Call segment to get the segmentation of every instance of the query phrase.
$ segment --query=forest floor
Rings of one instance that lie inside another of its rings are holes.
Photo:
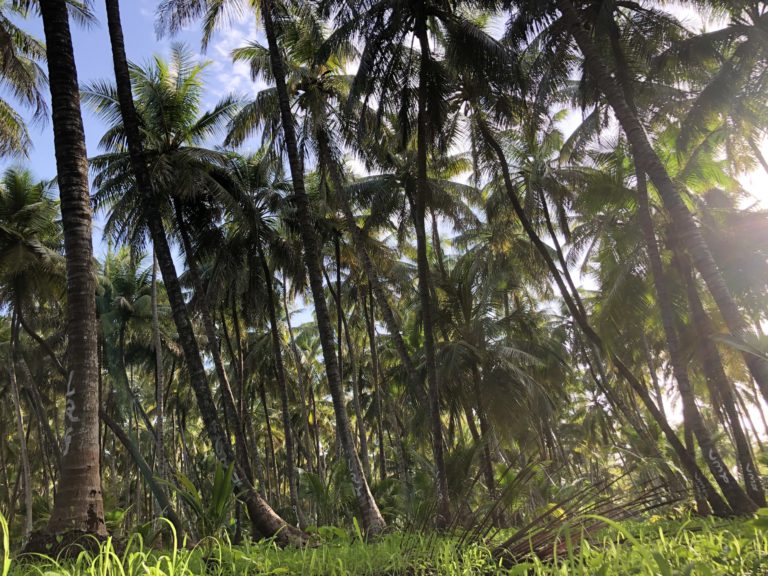
[[[322,543],[307,549],[281,549],[267,542],[234,547],[225,540],[206,540],[193,549],[160,551],[144,548],[139,538],[132,538],[124,552],[117,554],[108,541],[97,555],[83,555],[74,560],[58,562],[49,558],[10,558],[5,549],[0,576],[150,576],[234,575],[385,576],[504,574],[534,576],[573,574],[587,575],[656,574],[665,576],[720,575],[768,575],[768,522],[764,516],[755,521],[694,520],[674,523],[651,516],[641,522],[613,524],[580,546],[573,545],[574,538],[562,538],[555,560],[526,559],[505,567],[499,565],[489,546],[475,543],[458,545],[457,539],[424,535],[393,533],[372,544],[348,537],[340,530],[332,528],[321,530]]]

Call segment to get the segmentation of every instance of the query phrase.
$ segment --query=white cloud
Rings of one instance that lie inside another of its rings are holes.
[[[209,95],[214,101],[233,93],[249,97],[253,96],[264,86],[259,83],[254,83],[251,78],[249,65],[244,62],[232,62],[231,54],[234,49],[239,48],[256,39],[264,41],[263,34],[257,32],[253,17],[234,23],[225,30],[217,32],[209,46],[206,56],[211,63],[208,69],[210,81],[210,90]]]

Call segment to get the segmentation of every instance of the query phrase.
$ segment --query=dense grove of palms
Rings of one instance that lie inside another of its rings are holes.
[[[70,27],[92,18],[89,2],[0,0],[0,75],[8,100],[0,99],[0,154],[17,157],[0,180],[0,511],[21,543],[45,543],[50,534],[162,533],[161,516],[194,539],[227,531],[233,539],[275,537],[282,544],[304,544],[313,526],[357,524],[371,537],[387,529],[519,526],[588,485],[627,506],[672,503],[705,515],[750,515],[765,504],[768,379],[768,216],[742,184],[768,167],[762,152],[768,126],[768,4],[754,0],[682,2],[710,27],[700,31],[666,3],[610,0],[161,0],[157,6],[157,32],[168,37],[186,26],[201,26],[204,46],[237,15],[258,19],[258,34],[231,53],[263,88],[249,100],[234,94],[206,107],[206,61],[181,44],[141,65],[126,58],[119,0],[105,0],[115,75],[82,86],[78,81]],[[22,118],[30,114],[53,123],[56,180],[42,181],[23,161],[31,141]],[[98,149],[86,153],[81,107],[91,110],[105,125]],[[19,27],[24,18],[42,20],[45,38],[34,39]],[[94,213],[104,216],[103,237],[91,238]],[[104,258],[94,259],[93,241],[106,245]]]

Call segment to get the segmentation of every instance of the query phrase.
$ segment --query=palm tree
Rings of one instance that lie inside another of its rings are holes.
[[[410,1],[371,0],[353,8],[343,2],[327,2],[329,12],[335,12],[340,27],[327,44],[332,47],[341,38],[358,35],[366,42],[350,96],[350,102],[355,103],[362,94],[366,101],[375,94],[379,107],[399,115],[403,141],[411,140],[409,106],[416,109],[416,176],[406,190],[412,209],[417,243],[417,262],[428,388],[438,504],[438,525],[445,525],[451,516],[444,457],[444,445],[439,405],[440,387],[436,364],[431,277],[428,260],[425,219],[431,194],[428,171],[430,151],[434,157],[450,145],[451,131],[446,129],[446,97],[449,92],[448,75],[430,40],[430,34],[440,41],[445,52],[456,56],[453,63],[457,66],[474,66],[466,56],[482,59],[490,76],[506,68],[508,57],[502,46],[488,35],[457,6],[429,0]],[[462,2],[463,8],[492,8],[492,2]],[[407,46],[410,37],[419,44],[419,53],[413,54]]]
[[[65,430],[61,469],[54,507],[46,531],[55,534],[79,531],[106,537],[100,473],[98,369],[95,288],[92,266],[92,218],[89,193],[87,158],[80,106],[80,96],[69,21],[69,9],[66,2],[52,0],[40,0],[39,7],[45,34],[56,159],[66,263],[67,291],[67,334],[68,338]]]
[[[337,421],[337,430],[352,479],[365,530],[372,536],[379,534],[386,526],[365,479],[359,457],[356,452],[349,422],[345,409],[339,363],[336,355],[334,331],[324,294],[319,245],[304,178],[304,161],[299,149],[289,91],[286,83],[287,75],[279,37],[282,31],[278,26],[283,17],[284,6],[271,0],[261,0],[259,8],[267,38],[271,71],[274,79],[284,145],[288,159],[294,192],[293,200],[295,205],[299,230],[304,250],[304,258],[309,278],[316,319],[322,347],[326,373]],[[169,26],[176,29],[182,24],[203,14],[207,16],[206,29],[211,31],[221,16],[222,4],[217,4],[217,10],[208,11],[206,1],[188,2],[166,0],[161,4],[160,13],[165,16]]]
[[[227,202],[227,232],[215,248],[215,259],[210,272],[209,285],[214,286],[231,286],[239,280],[246,288],[244,308],[256,307],[261,290],[254,294],[261,285],[266,296],[266,309],[269,325],[275,375],[277,380],[281,406],[286,462],[286,472],[291,503],[296,518],[301,526],[306,525],[298,494],[298,473],[295,463],[295,440],[291,422],[288,377],[283,358],[282,341],[278,319],[279,296],[276,292],[273,269],[267,256],[276,245],[276,251],[291,252],[275,228],[276,216],[273,212],[276,206],[284,202],[284,196],[290,187],[268,153],[261,152],[249,157],[233,157],[223,178],[222,186],[226,188],[231,199]],[[240,382],[244,386],[244,376]]]
[[[191,375],[191,381],[209,438],[220,461],[226,466],[236,461],[238,469],[233,479],[236,489],[243,492],[243,497],[248,508],[255,534],[275,536],[285,542],[303,541],[303,534],[287,525],[258,494],[253,487],[241,427],[236,420],[237,460],[232,453],[231,445],[220,424],[198,346],[183,297],[165,232],[158,193],[168,193],[163,188],[169,181],[150,177],[151,158],[146,155],[143,141],[152,135],[150,123],[145,125],[145,133],[141,132],[140,115],[133,101],[131,75],[125,54],[118,0],[110,0],[107,5],[114,64],[118,86],[117,97],[112,100],[112,119],[117,122],[117,129],[122,125],[128,146],[129,162],[125,167],[131,170],[138,189],[137,200],[149,202],[147,223],[155,248],[177,328]],[[198,124],[198,138],[214,129],[220,113],[211,115]],[[196,73],[185,68],[185,58],[177,51],[177,67],[175,74],[177,79],[194,77]],[[172,88],[181,84],[163,82],[163,67],[159,65],[159,93],[163,95],[163,88]],[[234,405],[227,405],[231,400],[231,390],[224,390],[224,401],[229,415],[235,417]],[[176,109],[184,118],[195,110],[192,106]],[[194,134],[181,132],[179,145],[186,139],[194,141]],[[196,97],[191,89],[189,99],[181,103],[194,104]],[[138,82],[137,87],[152,88],[152,81],[144,83]],[[164,150],[160,148],[152,152],[162,160]],[[164,125],[163,111],[154,117],[161,120],[160,126]],[[155,160],[155,170],[163,165]],[[145,115],[144,121],[152,120],[151,116]],[[226,103],[220,109],[228,108]]]
[[[42,93],[45,87],[45,74],[39,63],[45,61],[46,51],[45,46],[15,23],[15,18],[28,16],[30,2],[3,0],[0,4],[0,82],[17,101],[34,109],[35,118],[42,119],[47,115],[48,110]],[[6,98],[0,98],[0,115],[3,119],[0,129],[0,156],[25,154],[30,144],[29,134],[22,118]]]
[[[680,192],[654,148],[640,119],[628,102],[619,81],[602,55],[585,24],[584,20],[571,0],[557,0],[556,5],[562,16],[564,22],[584,57],[586,67],[597,83],[616,116],[630,144],[636,162],[641,170],[645,171],[658,191],[665,207],[676,226],[681,239],[719,308],[729,329],[734,336],[743,340],[749,338],[750,330],[727,285],[693,216],[681,197]],[[768,361],[751,354],[744,353],[745,361],[764,395],[768,399]]]
[[[0,300],[11,306],[12,312],[8,348],[8,375],[10,380],[11,398],[16,416],[17,432],[19,436],[25,511],[23,538],[26,542],[32,530],[33,523],[31,472],[23,421],[17,363],[20,352],[19,334],[22,327],[23,309],[29,306],[35,298],[46,298],[60,296],[56,275],[60,270],[60,230],[57,224],[58,208],[50,196],[50,184],[43,182],[35,182],[28,171],[11,168],[4,173],[0,187],[0,292]]]

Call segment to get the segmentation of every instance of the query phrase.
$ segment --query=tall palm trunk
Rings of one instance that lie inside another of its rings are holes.
[[[402,335],[400,324],[395,316],[384,288],[379,278],[367,249],[365,236],[362,230],[357,226],[347,193],[341,168],[331,152],[330,139],[325,129],[319,129],[316,135],[321,161],[328,169],[333,187],[342,209],[346,226],[352,238],[354,248],[381,309],[382,318],[394,342],[395,349],[413,387],[417,394],[421,388],[415,383],[416,373],[413,362]]]
[[[557,0],[557,4],[570,31],[584,57],[586,67],[595,78],[620,124],[630,144],[636,163],[648,175],[658,191],[674,225],[681,242],[691,256],[694,265],[701,275],[719,309],[728,328],[735,337],[745,339],[751,335],[748,325],[732,296],[713,257],[698,225],[682,199],[680,193],[654,149],[638,117],[629,105],[621,88],[613,77],[609,68],[603,60],[595,43],[585,28],[571,0]],[[744,360],[766,400],[768,400],[768,361],[745,352]]]
[[[285,523],[257,493],[249,478],[247,461],[235,460],[230,442],[221,425],[205,371],[200,353],[178,279],[157,200],[144,156],[138,115],[134,105],[120,17],[119,0],[105,0],[119,102],[128,145],[131,164],[140,192],[149,204],[148,226],[171,307],[172,314],[189,371],[191,383],[206,432],[213,446],[216,458],[226,466],[236,462],[236,469],[233,478],[234,489],[246,503],[255,534],[269,537],[274,536],[281,542],[287,544],[303,543],[306,535]]]
[[[67,294],[67,334],[68,340],[65,427],[61,473],[53,511],[47,527],[48,532],[61,533],[78,530],[104,537],[107,533],[104,516],[100,473],[99,411],[95,285],[92,263],[92,217],[89,194],[87,156],[80,105],[79,88],[70,29],[67,3],[61,0],[41,0],[39,4],[45,33],[55,150],[66,260]]]
[[[429,404],[437,499],[437,525],[444,528],[450,520],[450,503],[444,453],[444,445],[440,412],[440,384],[438,379],[433,328],[433,315],[431,294],[431,277],[427,253],[427,240],[425,226],[427,200],[430,195],[427,166],[427,157],[428,153],[427,68],[429,64],[429,42],[426,25],[423,21],[417,31],[421,51],[420,62],[418,98],[417,181],[413,217],[416,232],[418,287],[424,336],[424,343],[428,388]]]
[[[281,410],[286,458],[286,472],[289,489],[290,501],[297,521],[302,528],[306,525],[306,520],[299,503],[296,463],[294,453],[294,441],[289,408],[288,383],[283,362],[282,349],[279,331],[273,282],[273,278],[261,244],[258,248],[259,261],[263,272],[267,297],[267,307],[270,325],[271,340],[281,403]]]
[[[235,439],[235,448],[238,459],[242,462],[251,482],[253,481],[248,454],[248,446],[242,414],[238,411],[234,396],[218,345],[218,337],[207,295],[193,248],[190,234],[178,199],[174,197],[173,202],[177,225],[179,230],[186,260],[195,291],[198,296],[198,308],[207,340],[207,347],[212,357],[215,370],[219,383],[226,421],[233,430]]]
[[[367,436],[365,428],[365,424],[361,401],[361,380],[360,371],[356,359],[356,354],[351,337],[347,319],[343,317],[343,328],[348,351],[350,367],[352,375],[351,381],[353,396],[353,406],[356,419],[362,465],[368,479],[372,478]]]
[[[704,459],[734,512],[738,514],[749,514],[757,508],[732,475],[722,458],[698,410],[685,359],[681,350],[675,325],[671,291],[664,272],[651,217],[645,175],[642,170],[637,170],[637,186],[638,214],[642,231],[644,236],[661,318],[673,371],[683,403],[683,416],[686,424],[696,437]]]
[[[153,247],[152,285],[151,292],[153,343],[155,350],[155,403],[156,407],[155,414],[155,452],[156,474],[161,480],[165,480],[167,476],[167,467],[164,442],[165,395],[162,362],[162,355],[158,307],[158,289],[157,284],[158,266],[156,254]],[[163,504],[158,498],[158,512],[164,513]]]
[[[356,452],[349,419],[347,415],[336,353],[334,346],[335,341],[333,328],[324,296],[322,272],[320,266],[320,255],[308,198],[304,185],[303,162],[299,152],[290,100],[285,80],[285,69],[275,29],[274,16],[275,5],[272,0],[263,0],[261,10],[268,43],[270,60],[276,86],[285,144],[289,162],[295,196],[295,203],[304,250],[305,264],[308,272],[327,377],[335,412],[337,433],[346,459],[365,530],[369,535],[377,535],[384,529],[385,523],[371,492],[362,469],[362,465]]]
[[[385,445],[384,443],[383,404],[383,392],[380,377],[380,371],[377,344],[376,340],[375,317],[375,303],[373,289],[369,282],[367,294],[363,294],[363,308],[368,336],[371,358],[371,371],[373,388],[375,397],[377,434],[379,453],[379,471],[381,480],[384,481],[387,475]],[[366,306],[366,299],[368,303]]]
[[[289,290],[287,278],[283,275],[283,281],[284,285],[283,294],[283,305],[286,325],[289,337],[289,343],[292,354],[297,376],[299,394],[302,410],[302,417],[305,437],[306,441],[310,443],[310,448],[306,450],[307,454],[311,454],[313,441],[315,436],[310,428],[310,403],[305,392],[312,392],[308,387],[312,385],[305,376],[299,351],[295,339],[291,322],[291,315],[288,304],[288,292]],[[315,471],[321,479],[324,477],[319,441],[315,447],[316,466]],[[308,466],[311,471],[312,465],[311,458],[308,458]],[[317,423],[314,413],[312,417],[313,424]]]
[[[21,473],[24,497],[25,517],[22,536],[25,542],[33,530],[33,505],[29,456],[21,406],[21,398],[18,385],[16,370],[16,353],[18,342],[18,321],[14,311],[11,321],[11,330],[8,371],[10,381],[11,397],[16,419],[17,434],[19,438],[19,452],[21,463]]]
[[[589,342],[598,350],[605,350],[602,340],[592,327],[587,316],[581,312],[584,308],[577,293],[570,292],[550,254],[550,250],[537,234],[518,199],[503,150],[484,120],[479,116],[478,127],[484,139],[494,153],[501,169],[504,185],[510,202],[526,233],[545,262],[558,288],[571,315]],[[654,420],[659,426],[693,485],[705,493],[713,512],[720,516],[727,516],[732,512],[699,468],[695,460],[685,447],[653,401],[645,386],[634,375],[624,362],[615,353],[611,353],[611,360],[619,376],[625,380],[639,397]]]
[[[711,329],[710,322],[699,296],[692,272],[680,256],[674,255],[674,261],[683,277],[694,326],[698,335],[698,351],[704,373],[712,389],[719,397],[731,429],[740,470],[749,497],[759,506],[765,507],[766,500],[760,477],[753,459],[749,441],[742,425],[735,397],[736,393],[724,370],[721,358],[717,347],[710,337]]]

